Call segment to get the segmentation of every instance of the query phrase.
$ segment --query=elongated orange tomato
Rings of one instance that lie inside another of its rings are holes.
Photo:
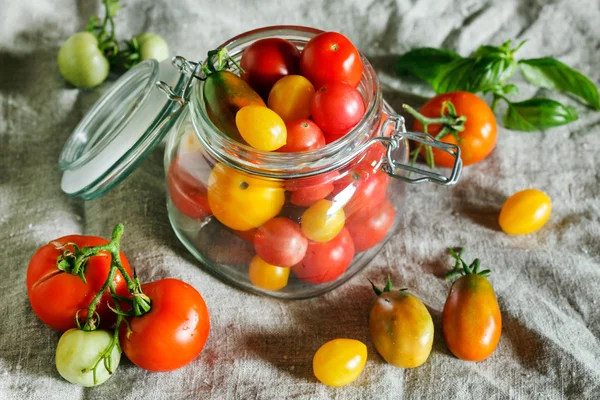
[[[455,269],[448,274],[447,278],[459,275],[463,275],[453,283],[442,313],[442,326],[444,339],[450,351],[459,359],[471,361],[480,361],[485,359],[493,353],[500,340],[502,328],[502,320],[496,296],[492,286],[486,277],[490,270],[479,271],[480,262],[477,258],[470,266],[464,262],[459,255],[450,250],[457,263]]]

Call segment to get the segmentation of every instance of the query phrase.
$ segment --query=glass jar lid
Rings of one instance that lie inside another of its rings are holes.
[[[65,144],[59,159],[59,167],[64,171],[60,187],[69,196],[90,199],[102,196],[127,176],[156,146],[166,134],[179,115],[183,107],[184,101],[172,101],[185,96],[193,80],[191,71],[180,64],[173,68],[170,61],[147,60],[137,65],[122,76],[108,89],[88,112],[77,126]],[[165,97],[165,84],[174,89]],[[177,57],[173,63],[177,65]]]

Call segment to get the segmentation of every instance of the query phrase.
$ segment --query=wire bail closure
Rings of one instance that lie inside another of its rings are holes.
[[[157,81],[156,85],[161,91],[165,93],[169,100],[176,102],[180,105],[180,109],[173,112],[173,114],[177,114],[181,108],[187,104],[193,83],[194,77],[199,78],[198,73],[201,68],[201,63],[192,62],[181,56],[176,56],[171,59],[171,64],[182,74],[188,76],[188,80],[184,84],[181,93],[177,93],[170,85],[162,81]]]
[[[373,139],[371,143],[382,142],[387,146],[386,159],[382,166],[383,170],[391,176],[409,183],[416,183],[431,182],[443,185],[453,185],[458,181],[462,168],[462,160],[460,156],[460,148],[456,145],[439,141],[427,133],[423,132],[406,132],[405,118],[398,114],[392,114],[383,124],[381,130],[381,136]],[[454,158],[454,162],[451,173],[449,177],[443,175],[435,172],[396,162],[393,157],[392,152],[399,148],[402,139],[405,138],[437,148],[449,154]],[[394,127],[390,137],[383,136],[391,124]],[[414,178],[410,177],[411,173],[415,173],[420,175]],[[408,174],[402,174],[398,172],[401,170],[408,171]]]

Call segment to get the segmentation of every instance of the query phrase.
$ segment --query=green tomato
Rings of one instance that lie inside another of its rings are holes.
[[[92,33],[86,32],[80,32],[73,35],[67,39],[60,49],[58,55],[58,64],[59,70],[64,79],[75,86],[83,88],[90,88],[99,85],[107,78],[110,66],[108,60],[98,47],[98,43],[97,39]]]
[[[158,35],[149,32],[145,32],[140,34],[135,37],[139,45],[140,49],[140,54],[141,60],[154,59],[160,62],[168,58],[169,56],[169,49],[167,44],[163,38]]]
[[[98,385],[104,382],[110,378],[119,365],[121,354],[119,346],[114,345],[107,360],[102,360],[102,355],[107,349],[113,338],[113,333],[104,330],[84,331],[77,329],[70,329],[62,335],[57,346],[56,353],[56,366],[58,371],[63,378],[72,383],[82,386],[89,387]],[[96,365],[96,380],[94,383],[94,373],[93,369]],[[112,372],[107,371],[106,364],[110,366]]]

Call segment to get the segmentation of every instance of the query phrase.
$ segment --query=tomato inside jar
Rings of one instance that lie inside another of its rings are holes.
[[[193,85],[188,113],[170,134],[165,161],[167,175],[170,221],[180,240],[209,271],[228,283],[249,291],[279,298],[296,299],[316,296],[334,289],[362,270],[392,235],[397,234],[398,219],[405,197],[405,182],[390,177],[391,169],[385,167],[391,156],[400,164],[408,161],[408,142],[400,137],[391,145],[390,137],[399,117],[384,101],[375,71],[348,38],[339,33],[289,26],[258,29],[238,36],[224,43],[205,60],[204,79]],[[325,76],[320,70],[325,59],[331,68]],[[240,65],[250,73],[241,73]]]

